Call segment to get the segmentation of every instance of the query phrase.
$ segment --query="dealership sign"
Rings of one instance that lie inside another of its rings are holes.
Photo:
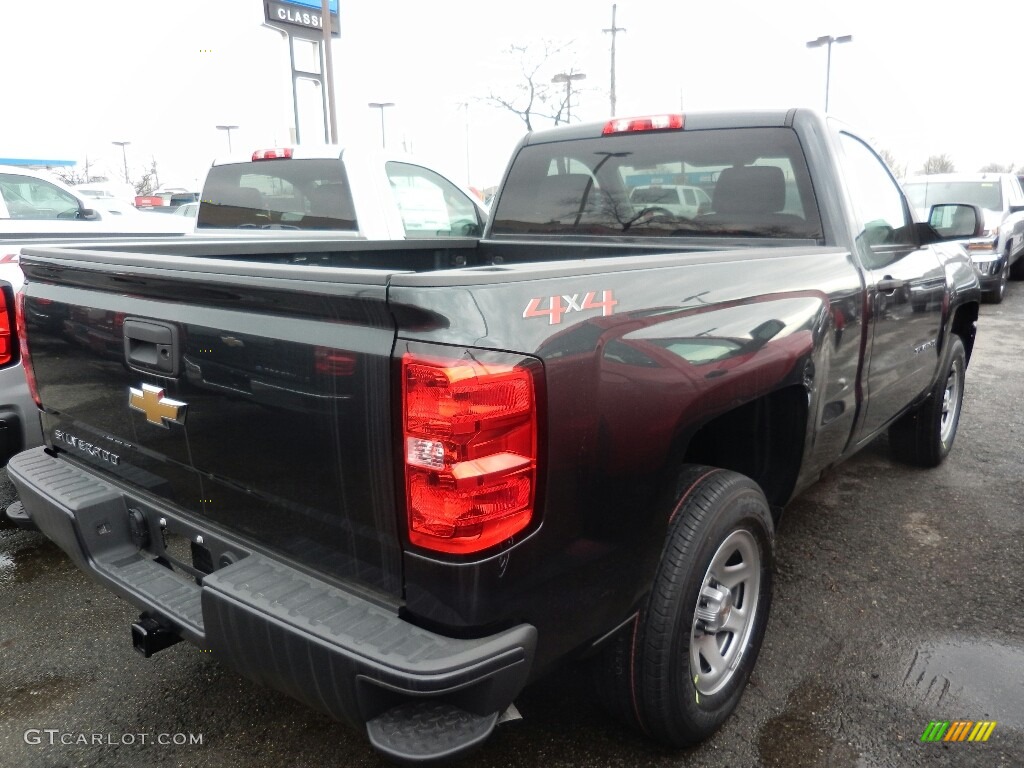
[[[266,22],[275,26],[282,25],[289,27],[299,27],[310,30],[323,30],[322,3],[318,0],[264,0]],[[330,0],[329,5],[331,17],[331,29],[333,37],[339,36],[338,4],[340,0]]]

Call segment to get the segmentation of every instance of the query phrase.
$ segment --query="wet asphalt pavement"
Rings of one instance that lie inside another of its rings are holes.
[[[484,748],[463,763],[475,766],[675,766],[701,767],[1024,766],[1024,337],[1024,283],[1012,283],[1002,306],[984,305],[957,441],[949,461],[927,472],[890,463],[884,437],[791,503],[778,531],[775,598],[765,646],[741,705],[722,731],[701,747],[673,754],[653,746],[604,715],[590,695],[583,669],[574,666],[527,690],[516,703],[525,719],[501,726]],[[129,625],[138,612],[91,582],[41,535],[0,528],[0,766],[264,766],[386,766],[360,736],[285,697],[243,680],[212,657],[183,642],[147,661],[130,648]],[[931,720],[997,721],[986,743],[921,743],[921,735]],[[15,496],[5,472],[0,472],[0,499],[5,507]]]

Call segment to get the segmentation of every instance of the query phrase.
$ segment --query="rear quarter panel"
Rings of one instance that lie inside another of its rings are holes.
[[[606,631],[627,616],[648,587],[659,558],[669,513],[662,497],[681,447],[698,427],[722,413],[785,386],[804,389],[810,414],[803,452],[806,467],[825,466],[844,450],[854,420],[862,325],[861,280],[848,252],[841,249],[808,246],[696,254],[680,254],[576,263],[571,270],[556,264],[470,270],[443,275],[399,275],[393,279],[388,298],[399,319],[397,354],[406,340],[518,352],[539,358],[544,366],[543,443],[546,459],[538,508],[540,521],[498,556],[453,564],[410,548],[405,557],[407,607],[413,614],[447,625],[483,626],[508,620],[527,621],[539,627],[541,664]]]

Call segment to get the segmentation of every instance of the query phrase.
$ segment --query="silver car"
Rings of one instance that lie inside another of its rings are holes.
[[[978,272],[985,298],[992,303],[1000,303],[1005,295],[1008,278],[1024,279],[1024,191],[1017,176],[1010,173],[953,173],[912,177],[902,183],[907,195],[923,220],[927,220],[929,211],[933,205],[944,203],[968,203],[983,208],[984,222],[981,231],[964,243]]]

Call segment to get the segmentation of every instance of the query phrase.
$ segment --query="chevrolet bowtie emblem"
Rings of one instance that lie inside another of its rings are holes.
[[[165,397],[163,389],[147,384],[142,384],[142,389],[130,388],[129,401],[130,408],[144,413],[149,423],[169,429],[169,421],[183,425],[185,420],[187,404]]]

